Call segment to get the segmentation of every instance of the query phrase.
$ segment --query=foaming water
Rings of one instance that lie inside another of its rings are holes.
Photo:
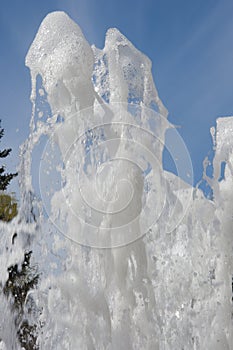
[[[218,118],[216,131],[212,132],[215,144],[214,177],[209,179],[214,195],[214,201],[207,200],[200,190],[192,188],[178,177],[162,169],[162,152],[166,146],[176,165],[178,174],[188,173],[192,181],[192,164],[187,150],[180,136],[167,120],[167,111],[159,97],[152,78],[150,60],[133,46],[116,28],[108,30],[103,51],[90,46],[78,26],[64,12],[55,12],[47,16],[42,23],[26,57],[26,64],[30,69],[32,81],[31,99],[33,107],[30,136],[22,147],[21,162],[21,211],[11,224],[2,225],[1,259],[3,271],[2,284],[7,280],[7,266],[22,262],[25,249],[31,249],[40,272],[39,284],[32,294],[37,311],[31,317],[37,325],[37,342],[40,349],[205,349],[230,349],[232,344],[231,293],[232,258],[232,181],[233,163],[232,140],[233,118]],[[3,348],[17,349],[15,318],[9,301],[2,294],[1,311],[6,316],[0,324],[0,337]],[[42,155],[39,172],[41,200],[35,198],[31,170],[33,149],[44,136],[47,140]],[[169,146],[164,144],[165,132],[174,129],[174,136]],[[45,113],[42,100],[49,104],[50,114]],[[222,161],[225,165],[224,177],[220,175]],[[13,246],[11,240],[17,230],[17,241]]]

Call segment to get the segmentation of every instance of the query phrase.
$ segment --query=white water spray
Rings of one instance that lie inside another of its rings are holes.
[[[22,208],[20,216],[25,226],[18,242],[21,254],[12,248],[11,258],[22,259],[22,251],[28,245],[32,245],[42,273],[38,289],[33,292],[38,309],[37,320],[38,343],[39,349],[115,349],[156,349],[160,350],[201,349],[232,349],[231,291],[232,257],[233,144],[232,140],[233,118],[218,118],[215,140],[214,178],[210,180],[214,193],[214,201],[207,200],[200,191],[186,184],[178,177],[162,170],[162,157],[165,132],[170,129],[174,130],[172,142],[167,146],[180,174],[187,171],[192,178],[192,166],[187,150],[180,137],[167,120],[167,111],[160,100],[151,75],[151,62],[140,52],[116,29],[110,29],[106,35],[105,47],[102,51],[89,45],[78,26],[63,12],[54,12],[44,19],[26,57],[26,64],[31,70],[33,112],[30,136],[23,149],[21,170]],[[37,226],[30,218],[40,205],[32,201],[31,155],[37,141],[44,136],[48,137],[40,166],[40,187],[42,200],[47,216],[37,215]],[[45,96],[51,109],[51,115],[36,114],[38,106],[43,110],[39,96]],[[1,323],[0,328],[0,337],[8,348],[15,346],[10,344],[9,335]],[[225,178],[219,181],[222,161],[226,163]],[[2,252],[5,270],[9,265],[6,252]],[[13,323],[14,316],[8,310],[7,323]],[[18,219],[7,228],[11,233],[15,229]],[[15,336],[14,326],[10,335]],[[24,238],[33,236],[30,242]],[[40,78],[43,84],[38,88]]]

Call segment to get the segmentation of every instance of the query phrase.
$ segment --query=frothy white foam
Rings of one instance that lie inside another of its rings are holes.
[[[26,58],[26,65],[30,68],[32,79],[32,99],[35,111],[37,92],[36,82],[39,74],[53,115],[45,120],[37,120],[33,112],[32,131],[27,146],[32,150],[39,138],[46,134],[49,140],[41,164],[41,187],[44,203],[53,224],[42,222],[42,230],[37,232],[37,255],[44,254],[40,265],[43,272],[35,299],[40,310],[39,320],[42,328],[38,327],[38,341],[41,349],[196,349],[230,349],[232,342],[231,298],[232,248],[232,140],[233,118],[218,119],[216,132],[215,175],[213,181],[214,201],[207,200],[200,191],[191,187],[174,175],[162,170],[162,157],[165,131],[172,127],[167,121],[167,111],[160,100],[151,75],[151,61],[140,52],[115,28],[107,31],[104,49],[91,48],[77,25],[63,12],[55,12],[47,16],[42,23]],[[181,154],[181,160],[175,162],[179,168],[185,163],[190,164],[185,146],[176,135],[180,150],[171,150],[171,154]],[[23,164],[24,174],[30,174],[30,152],[25,152]],[[219,182],[219,164],[226,161],[225,179]],[[62,180],[59,188],[53,184],[60,176]]]

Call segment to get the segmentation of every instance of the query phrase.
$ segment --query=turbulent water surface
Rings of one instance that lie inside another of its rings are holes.
[[[192,165],[187,149],[176,130],[167,120],[167,111],[159,97],[152,77],[150,60],[133,46],[117,29],[108,29],[103,50],[89,45],[78,26],[64,12],[55,12],[48,15],[43,21],[26,57],[26,65],[30,68],[32,85],[31,99],[33,108],[30,134],[21,149],[21,211],[11,224],[2,224],[0,241],[1,285],[8,279],[7,268],[13,264],[22,263],[25,250],[33,250],[33,263],[37,265],[40,275],[38,285],[30,294],[34,307],[32,312],[25,305],[25,315],[36,325],[37,345],[42,350],[86,349],[213,350],[232,349],[232,305],[231,301],[232,251],[233,151],[233,118],[218,118],[216,129],[211,128],[215,152],[213,177],[204,176],[213,192],[213,198],[207,199],[202,192],[181,180],[185,173],[192,180]],[[16,314],[12,309],[12,300],[0,293],[0,329],[1,349],[20,349],[17,334]],[[171,132],[170,144],[166,145],[177,168],[178,177],[162,169],[165,132]],[[40,200],[34,196],[36,188],[32,166],[34,150],[39,141],[45,143],[38,170]],[[17,231],[17,240],[12,245],[12,237]]]

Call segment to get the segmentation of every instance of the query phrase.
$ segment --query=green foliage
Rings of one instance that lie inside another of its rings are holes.
[[[5,189],[6,191],[7,187],[12,179],[16,176],[17,176],[17,173],[11,174],[12,173],[8,174],[9,173],[5,174],[4,175],[5,168],[6,167],[2,166],[0,168],[0,190],[4,191]]]
[[[39,276],[36,272],[36,268],[30,266],[30,262],[32,251],[24,254],[24,260],[21,266],[21,269],[19,269],[18,264],[16,264],[8,268],[8,273],[9,277],[4,287],[4,292],[7,296],[12,295],[14,301],[13,306],[14,308],[19,310],[23,309],[28,292],[37,285]]]
[[[36,310],[36,308],[32,298],[29,293],[33,289],[38,285],[39,275],[35,266],[31,266],[31,259],[32,251],[25,252],[23,262],[20,267],[16,264],[9,267],[8,270],[8,278],[2,290],[6,297],[11,298],[12,302],[12,309],[16,315],[15,324],[18,330],[17,334],[19,342],[23,349],[28,350],[37,350],[38,348],[36,344],[37,339],[36,334],[36,325],[30,323],[27,319],[27,315],[29,315]],[[0,194],[0,221],[9,222],[18,214],[17,203],[13,196],[4,192],[13,178],[19,174],[15,173],[5,173],[5,168],[3,164],[0,168]],[[0,158],[6,158],[10,153],[12,149],[5,149],[0,152]],[[4,134],[4,130],[1,126],[1,120],[0,122],[0,141]],[[12,240],[12,245],[17,237],[17,233],[15,233]]]
[[[21,325],[19,330],[18,335],[19,341],[22,347],[26,350],[37,350],[39,349],[37,345],[36,346],[36,341],[37,339],[35,335],[36,333],[36,326],[34,325],[29,325],[28,321],[26,320],[24,320]]]
[[[0,220],[7,222],[11,221],[17,214],[18,212],[17,207],[17,203],[13,196],[11,196],[8,194],[1,193],[0,196]]]
[[[5,166],[3,165],[1,166],[0,167],[0,191],[2,191],[6,190],[8,186],[12,179],[18,175],[17,173],[5,173]],[[0,151],[0,158],[5,158],[10,154],[11,150],[10,147],[9,149],[5,149],[2,151]],[[0,141],[4,134],[4,130],[5,129],[1,128],[1,119],[0,122]]]
[[[16,325],[18,328],[18,338],[21,345],[25,350],[37,350],[38,348],[36,344],[37,337],[36,336],[36,325],[31,325],[25,317],[25,308],[29,314],[36,309],[32,298],[28,297],[28,292],[36,287],[39,279],[39,275],[35,266],[31,266],[30,260],[32,252],[24,253],[24,260],[20,269],[17,264],[16,264],[8,268],[8,278],[3,289],[4,294],[8,297],[11,297],[13,301],[13,310],[17,312]]]

